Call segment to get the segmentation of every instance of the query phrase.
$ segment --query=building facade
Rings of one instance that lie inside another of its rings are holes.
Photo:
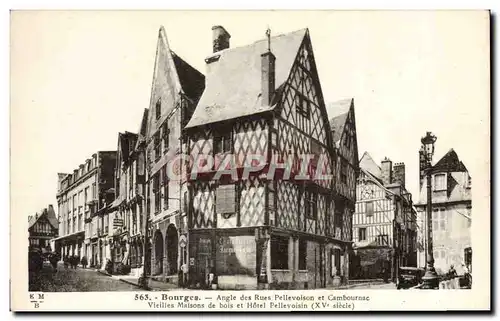
[[[354,194],[355,172],[349,169],[357,167],[357,159],[351,167],[347,156],[345,187],[336,184],[337,166],[340,151],[335,147],[318,77],[308,29],[266,38],[251,45],[232,49],[229,45],[230,34],[222,27],[216,25],[213,29],[213,54],[206,58],[207,68],[206,88],[185,130],[189,138],[189,154],[192,161],[188,170],[189,185],[189,282],[191,287],[201,288],[216,284],[221,289],[301,288],[322,288],[340,283],[343,268],[340,261],[347,262],[350,232],[348,226],[352,213],[348,209],[350,205],[354,210]],[[350,135],[352,146],[356,146],[354,128],[347,129],[338,136]],[[312,155],[309,162],[299,161],[299,156]],[[334,212],[343,217],[336,220]],[[346,198],[342,206],[338,200]],[[327,175],[319,177],[318,173]]]
[[[456,152],[451,148],[432,168],[431,184],[432,202],[432,227],[434,266],[439,274],[447,273],[452,264],[459,274],[463,273],[463,264],[469,261],[467,257],[471,251],[471,215],[472,207],[471,184],[471,177],[466,167],[460,160]],[[427,244],[427,217],[426,213],[427,203],[427,179],[424,171],[425,167],[425,157],[420,151],[420,194],[419,203],[415,205],[418,211],[419,220],[423,223],[421,229],[422,233],[421,238],[424,244]],[[425,267],[426,255],[426,245],[419,253],[419,266]]]
[[[49,251],[49,252],[54,250],[51,245],[51,240],[58,237],[58,233],[59,225],[53,206],[49,205],[48,207],[43,209],[38,213],[32,216],[30,215],[28,218],[29,225],[28,229],[29,235],[29,249],[38,249],[44,251]]]
[[[113,262],[113,271],[119,273],[120,264],[130,266],[132,274],[138,277],[142,274],[143,262],[146,209],[145,178],[145,152],[143,145],[145,130],[145,120],[148,114],[147,108],[144,113],[139,134],[127,132],[119,133],[116,162],[114,187],[115,193],[115,200],[103,211],[107,221],[106,228],[106,260]]]
[[[58,174],[58,191],[56,196],[58,204],[59,232],[60,236],[55,241],[56,251],[60,253],[62,258],[75,255],[81,257],[86,256],[90,265],[95,266],[101,266],[103,251],[103,243],[99,241],[99,226],[104,226],[104,217],[97,215],[99,210],[111,202],[114,197],[113,186],[116,157],[116,151],[100,151],[94,154],[70,174]]]
[[[360,162],[361,173],[359,177],[356,190],[357,194],[356,210],[353,219],[353,235],[355,254],[351,259],[351,278],[367,279],[380,278],[387,277],[396,280],[399,267],[404,266],[417,267],[417,213],[412,200],[412,195],[405,189],[405,163],[397,163],[393,166],[391,161],[385,158],[379,167],[366,151]]]
[[[159,31],[152,86],[150,103],[145,136],[146,160],[146,175],[148,194],[147,209],[150,221],[148,235],[152,235],[151,266],[151,275],[156,279],[170,283],[179,284],[184,280],[180,267],[187,264],[188,256],[186,243],[187,235],[187,190],[185,178],[180,174],[186,172],[185,164],[179,156],[185,154],[186,140],[182,133],[182,129],[190,118],[204,88],[205,80],[203,75],[187,63],[170,48],[164,28],[162,26]],[[171,169],[168,174],[169,165]]]

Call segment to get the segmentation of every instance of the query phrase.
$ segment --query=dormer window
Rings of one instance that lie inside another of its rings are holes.
[[[155,110],[156,116],[157,121],[161,116],[161,98],[159,98],[156,104]]]
[[[446,183],[447,175],[444,173],[440,173],[442,174],[435,174],[434,177],[434,191],[440,191],[447,190],[447,181]]]

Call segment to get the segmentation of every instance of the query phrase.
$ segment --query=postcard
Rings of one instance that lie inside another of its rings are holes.
[[[232,311],[339,311],[490,310],[490,11],[11,11],[11,214],[11,311]]]

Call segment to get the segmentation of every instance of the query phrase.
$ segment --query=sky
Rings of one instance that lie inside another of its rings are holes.
[[[56,209],[57,172],[71,172],[98,150],[117,150],[118,132],[138,131],[143,111],[149,104],[158,30],[163,25],[171,47],[180,57],[205,74],[205,58],[212,53],[212,25],[223,25],[231,35],[231,47],[242,46],[264,38],[268,26],[273,35],[309,28],[325,102],[354,97],[359,157],[366,151],[379,163],[384,157],[406,164],[406,183],[415,200],[418,193],[418,153],[421,137],[431,130],[437,137],[434,162],[453,148],[469,170],[473,179],[489,180],[489,127],[490,123],[489,50],[489,21],[487,12],[445,11],[398,12],[394,11],[272,11],[234,12],[196,11],[184,12],[162,11],[67,11],[27,11],[11,13],[11,207],[12,215],[31,215],[52,203]]]

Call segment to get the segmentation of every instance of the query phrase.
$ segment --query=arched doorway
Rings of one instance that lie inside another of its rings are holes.
[[[154,242],[154,248],[155,258],[154,275],[158,275],[163,273],[163,255],[164,251],[163,242],[163,238],[162,234],[158,229],[155,233]]]
[[[172,224],[167,228],[166,235],[166,241],[165,239],[167,249],[168,271],[168,275],[173,275],[177,274],[178,268],[177,270],[178,248],[178,233],[176,227]]]

